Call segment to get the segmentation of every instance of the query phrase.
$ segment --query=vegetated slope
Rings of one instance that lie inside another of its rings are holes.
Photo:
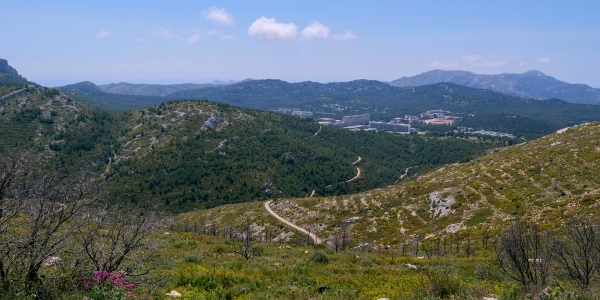
[[[465,159],[492,147],[500,146],[505,140],[485,141],[469,141],[451,138],[426,138],[418,136],[401,136],[384,133],[353,132],[332,128],[324,128],[315,136],[320,127],[314,120],[267,112],[239,108],[228,105],[194,101],[182,101],[169,103],[130,113],[118,139],[120,146],[112,149],[116,152],[108,158],[109,165],[102,175],[114,190],[114,194],[135,203],[151,201],[161,203],[173,210],[179,211],[239,202],[285,197],[306,197],[314,190],[317,195],[332,195],[354,192],[393,183],[406,168],[415,166],[417,170]],[[352,182],[345,182],[356,176],[358,166],[362,171],[361,176]],[[358,165],[353,165],[359,155],[364,158]]]
[[[136,109],[155,105],[170,100],[171,98],[160,97],[156,96],[150,96],[128,95],[112,93],[107,93],[101,90],[98,86],[91,82],[87,81],[64,86],[59,88],[63,92],[77,101],[92,107],[110,111],[122,111]]]
[[[543,227],[559,227],[576,214],[595,212],[600,206],[600,123],[592,123],[559,131],[538,140],[504,148],[489,150],[489,154],[466,163],[451,164],[420,176],[412,177],[397,185],[356,194],[332,197],[275,200],[270,207],[286,219],[314,232],[322,239],[329,239],[342,233],[343,226],[348,226],[348,235],[356,243],[368,243],[377,247],[391,247],[410,242],[417,235],[426,242],[432,243],[441,237],[451,236],[458,232],[462,238],[479,239],[486,230],[492,235],[512,221],[521,220],[532,221]],[[189,220],[210,220],[215,211],[189,213]],[[218,208],[222,214],[238,210],[234,205]],[[221,220],[220,227],[230,223]]]
[[[471,87],[491,90],[515,96],[541,100],[542,99],[558,98],[572,103],[595,104],[600,104],[600,89],[593,88],[584,84],[572,84],[558,80],[539,71],[530,71],[520,74],[507,73],[492,75],[487,75],[477,74],[466,71],[455,71],[434,70],[410,77],[403,77],[390,82],[391,85],[400,87],[428,85],[445,82],[451,82],[457,84]]]
[[[89,168],[97,183],[102,182],[114,198],[133,203],[149,203],[160,204],[175,211],[270,198],[309,196],[314,190],[316,195],[334,195],[361,191],[393,183],[409,167],[416,171],[469,158],[489,148],[502,145],[508,141],[501,139],[483,141],[470,141],[447,137],[400,136],[384,133],[351,132],[332,128],[322,128],[313,120],[267,112],[239,108],[224,104],[195,101],[172,102],[137,111],[110,113],[82,105],[56,89],[33,87],[0,102],[3,149],[10,152],[14,148],[34,148],[50,160],[49,165],[57,164],[65,173],[71,174]],[[7,95],[20,87],[3,87]],[[345,182],[357,175],[357,166],[362,171],[360,176],[351,182]],[[359,155],[363,158],[357,165],[353,164]]]
[[[0,85],[35,85],[35,83],[26,80],[25,78],[5,73],[0,73]]]
[[[108,93],[129,95],[150,96],[165,96],[180,91],[190,89],[198,89],[206,87],[213,86],[212,84],[196,84],[190,83],[165,85],[163,84],[134,84],[123,82],[115,83],[99,85],[98,88],[102,91]]]
[[[549,120],[518,116],[517,115],[495,114],[490,115],[469,115],[457,121],[454,125],[460,127],[474,128],[476,130],[483,129],[491,131],[511,133],[517,136],[532,140],[543,136],[550,132],[553,132],[561,128],[558,122],[553,122]]]
[[[58,90],[36,86],[32,87],[26,87],[15,85],[0,85],[0,95],[8,95],[15,91],[22,91],[0,100],[0,151],[5,153],[24,149],[36,151],[43,157],[53,163],[48,164],[74,176],[83,169],[89,169],[93,171],[100,171],[99,164],[116,136],[115,132],[118,122],[113,114],[90,108],[75,101]]]

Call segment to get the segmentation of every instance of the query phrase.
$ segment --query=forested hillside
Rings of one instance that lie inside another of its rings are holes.
[[[127,203],[157,203],[175,211],[272,198],[317,195],[335,195],[361,191],[394,183],[409,168],[409,174],[443,164],[468,159],[489,148],[503,145],[508,142],[502,139],[473,141],[449,137],[400,136],[386,133],[353,132],[327,127],[321,128],[314,120],[202,101],[171,102],[135,111],[112,113],[87,107],[55,89],[35,87],[6,98],[0,104],[2,129],[0,136],[2,151],[11,151],[15,148],[33,148],[49,160],[49,165],[70,174],[86,169],[91,171],[96,182],[105,186],[111,195]],[[23,86],[2,86],[2,95],[23,88]]]
[[[487,154],[465,163],[449,164],[429,172],[423,172],[396,185],[375,189],[360,193],[337,196],[273,200],[270,207],[282,217],[316,234],[331,245],[344,234],[356,244],[385,249],[416,243],[422,243],[423,251],[432,251],[442,243],[459,239],[474,241],[473,245],[494,237],[513,222],[524,221],[536,224],[543,228],[559,229],[583,214],[594,218],[600,204],[599,174],[600,152],[600,123],[593,123],[561,130],[538,140],[509,147],[489,150]],[[215,219],[221,228],[242,224],[244,215],[239,212],[247,207],[232,205],[186,215],[186,221],[212,223]],[[239,216],[228,219],[220,216]],[[263,209],[256,205],[255,210]]]

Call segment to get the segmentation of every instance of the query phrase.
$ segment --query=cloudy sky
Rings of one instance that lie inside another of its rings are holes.
[[[0,55],[28,79],[50,86],[62,85],[87,80],[100,84],[113,82],[156,83],[209,82],[214,80],[275,78],[293,82],[309,80],[323,82],[369,79],[388,81],[405,76],[411,76],[434,69],[465,70],[483,74],[520,73],[529,70],[539,70],[560,80],[600,87],[600,1],[457,1],[221,1],[69,1],[28,1],[0,0]]]

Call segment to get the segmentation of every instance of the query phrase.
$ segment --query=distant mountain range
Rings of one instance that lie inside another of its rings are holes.
[[[124,82],[116,83],[99,85],[98,87],[102,92],[128,95],[151,96],[165,96],[182,90],[193,89],[199,89],[210,86],[214,86],[211,84],[198,84],[190,83],[166,85],[160,84],[134,84]]]
[[[232,84],[237,82],[233,80],[226,81],[214,80],[212,83],[202,84],[187,83],[166,85],[162,84],[135,84],[123,82],[99,85],[98,88],[104,92],[109,93],[129,95],[150,96],[167,96],[174,93],[185,90],[201,89],[207,87]]]
[[[572,84],[558,80],[539,71],[529,71],[521,74],[507,73],[492,75],[485,75],[464,71],[455,71],[433,70],[411,77],[404,77],[391,81],[390,85],[399,87],[418,86],[426,85],[445,82],[451,82],[457,84],[475,88],[487,89],[515,96],[540,100],[547,99],[556,98],[564,100],[568,102],[586,104],[600,104],[600,89],[593,88],[584,84]]]
[[[164,102],[182,100],[206,100],[225,103],[243,107],[264,110],[281,108],[332,113],[338,118],[342,116],[369,113],[372,120],[388,120],[406,115],[417,115],[427,110],[438,109],[448,110],[463,116],[473,115],[477,117],[464,118],[457,126],[480,127],[484,125],[486,129],[493,129],[534,138],[560,128],[590,121],[600,121],[600,105],[589,105],[569,103],[558,99],[551,99],[542,101],[513,96],[489,90],[468,87],[448,82],[414,87],[396,87],[379,81],[363,80],[323,84],[314,82],[291,83],[279,80],[247,80],[230,85],[210,86],[199,89],[183,90],[164,97],[152,96],[127,95],[103,92],[99,87],[90,82],[83,82],[59,88],[77,101],[99,108],[114,111],[136,109],[153,106]],[[517,116],[522,119],[512,119],[505,116]]]

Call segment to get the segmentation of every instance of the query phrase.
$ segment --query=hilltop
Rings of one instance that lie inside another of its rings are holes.
[[[196,84],[192,83],[176,84],[165,85],[161,84],[134,84],[123,82],[118,83],[114,83],[99,85],[98,88],[104,92],[108,93],[129,95],[150,96],[166,96],[179,91],[191,89],[200,89],[206,87],[213,86],[213,84]]]
[[[521,74],[506,73],[493,75],[476,74],[468,71],[455,71],[434,70],[410,77],[403,77],[389,82],[393,86],[402,87],[427,85],[446,82],[450,82],[465,86],[490,90],[495,91],[514,96],[541,100],[555,98],[561,99],[572,103],[595,104],[600,104],[600,89],[594,88],[584,84],[572,84],[558,80],[539,71],[532,70]]]
[[[17,70],[8,64],[8,61],[0,58],[0,85],[6,85],[10,84],[15,85],[35,85],[35,83],[27,81],[27,79],[19,74]]]

